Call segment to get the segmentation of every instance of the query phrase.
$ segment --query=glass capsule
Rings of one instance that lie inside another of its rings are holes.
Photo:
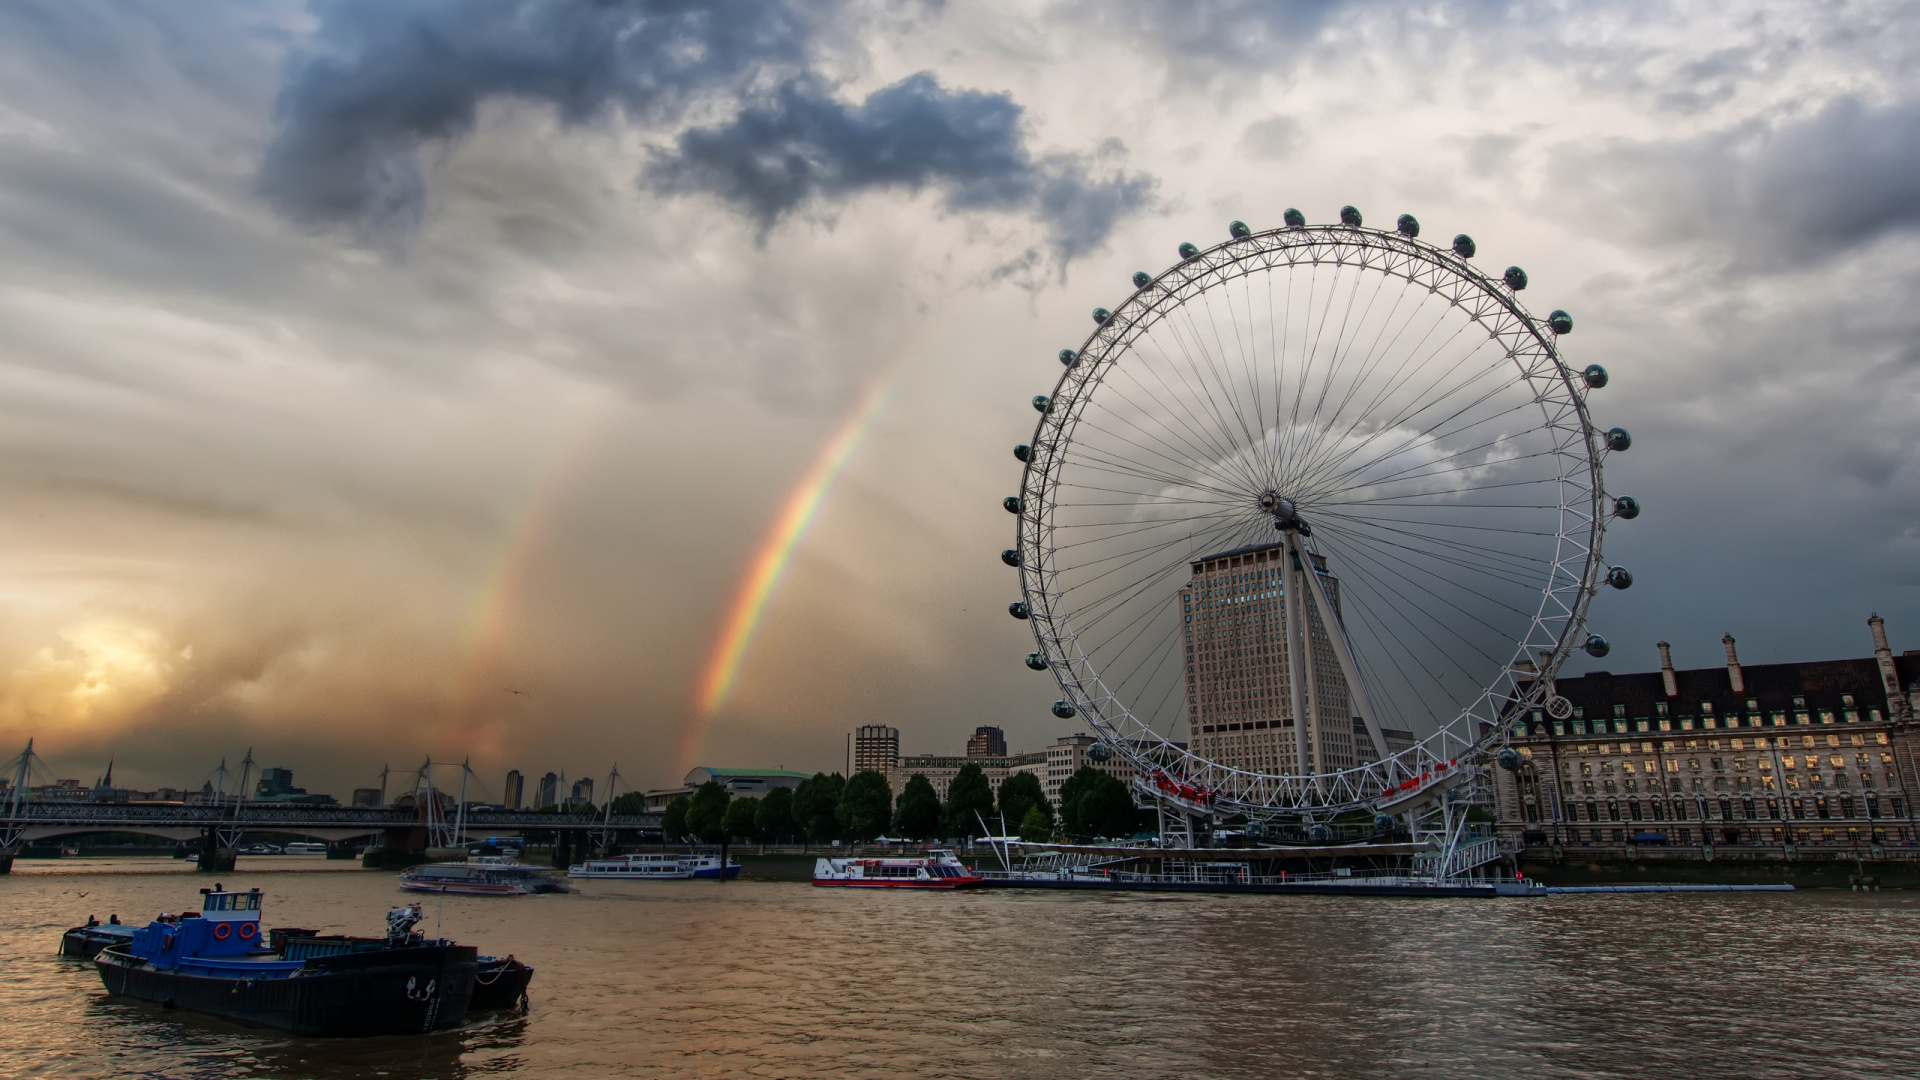
[[[1458,234],[1453,239],[1451,247],[1454,253],[1461,258],[1473,258],[1476,252],[1476,247],[1472,238],[1466,234]]]

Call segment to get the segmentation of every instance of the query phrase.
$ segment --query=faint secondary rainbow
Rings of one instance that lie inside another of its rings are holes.
[[[894,381],[890,373],[875,382],[822,447],[808,472],[789,496],[752,559],[732,601],[720,633],[707,660],[697,689],[695,721],[687,726],[680,748],[680,759],[686,768],[706,720],[726,702],[770,601],[783,578],[794,553],[833,486],[884,405]]]
[[[458,646],[460,660],[453,702],[470,724],[473,718],[465,711],[498,697],[505,691],[494,685],[497,665],[507,650],[525,606],[531,580],[549,542],[552,521],[566,495],[578,483],[591,457],[591,447],[600,425],[600,414],[597,410],[577,419],[569,436],[553,445],[537,481],[508,518],[509,524],[469,604]]]

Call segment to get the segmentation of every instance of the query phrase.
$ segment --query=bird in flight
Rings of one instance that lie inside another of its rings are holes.
[[[526,694],[526,692],[520,690],[509,688],[505,688],[508,693],[524,696],[531,696]]]

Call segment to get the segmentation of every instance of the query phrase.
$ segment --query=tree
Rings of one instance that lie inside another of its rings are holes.
[[[775,787],[768,792],[766,796],[757,802],[755,827],[758,836],[764,841],[777,843],[787,841],[800,832],[793,818],[794,790],[783,787]]]
[[[616,797],[611,804],[611,812],[616,815],[630,815],[645,813],[644,796],[639,792],[629,792]]]
[[[932,840],[940,833],[942,808],[930,781],[922,774],[916,773],[909,777],[897,802],[893,829],[901,836],[915,840]]]
[[[757,823],[760,799],[743,797],[731,801],[726,808],[723,819],[723,830],[727,836],[743,839],[754,839],[757,832]]]
[[[1064,831],[1071,835],[1109,837],[1131,836],[1140,827],[1140,814],[1126,785],[1111,775],[1090,766],[1082,766],[1061,788],[1061,818]]]
[[[1053,831],[1051,815],[1043,812],[1044,803],[1029,807],[1019,826],[1019,835],[1022,840],[1035,843],[1043,843],[1051,839]]]
[[[970,837],[981,835],[980,819],[994,810],[993,790],[978,763],[970,761],[961,766],[950,785],[945,812],[946,831],[949,836]]]
[[[842,829],[855,840],[871,841],[884,833],[892,817],[892,793],[886,777],[877,771],[867,770],[854,774],[843,787],[836,811],[837,820]]]
[[[1031,773],[1016,773],[1003,781],[998,792],[999,817],[1011,828],[1024,830],[1026,818],[1030,810],[1039,809],[1043,816],[1045,825],[1050,832],[1052,823],[1052,808],[1045,796],[1039,777]]]
[[[690,834],[687,820],[691,802],[687,796],[679,796],[670,801],[663,813],[662,822],[663,837],[671,841],[680,841]]]
[[[838,773],[830,774],[819,773],[803,782],[795,789],[793,817],[809,840],[818,843],[838,837],[840,832],[837,817],[837,809],[841,792],[846,782]]]
[[[686,829],[705,843],[718,843],[725,838],[725,815],[730,798],[722,785],[718,781],[710,780],[701,785],[693,795],[686,816]]]

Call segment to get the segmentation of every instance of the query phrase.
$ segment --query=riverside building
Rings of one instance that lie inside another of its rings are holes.
[[[1519,770],[1493,769],[1499,830],[1524,844],[1586,847],[1634,844],[1775,846],[1788,849],[1911,843],[1916,837],[1915,711],[1920,702],[1920,650],[1893,655],[1877,614],[1868,620],[1875,655],[1856,659],[1757,665],[1740,663],[1732,636],[1724,637],[1725,667],[1675,670],[1668,643],[1659,642],[1660,670],[1620,676],[1605,671],[1554,680],[1554,695],[1566,702],[1557,709],[1537,709],[1514,722],[1512,744],[1522,757]]]
[[[1194,754],[1218,763],[1266,773],[1333,772],[1360,764],[1357,745],[1370,742],[1350,707],[1348,689],[1316,603],[1306,603],[1308,630],[1299,644],[1304,668],[1310,675],[1300,685],[1307,761],[1299,763],[1285,626],[1287,599],[1282,581],[1283,541],[1212,554],[1190,563],[1191,577],[1180,593],[1183,615],[1189,740]],[[1309,556],[1337,620],[1340,612],[1340,584],[1319,555]]]

